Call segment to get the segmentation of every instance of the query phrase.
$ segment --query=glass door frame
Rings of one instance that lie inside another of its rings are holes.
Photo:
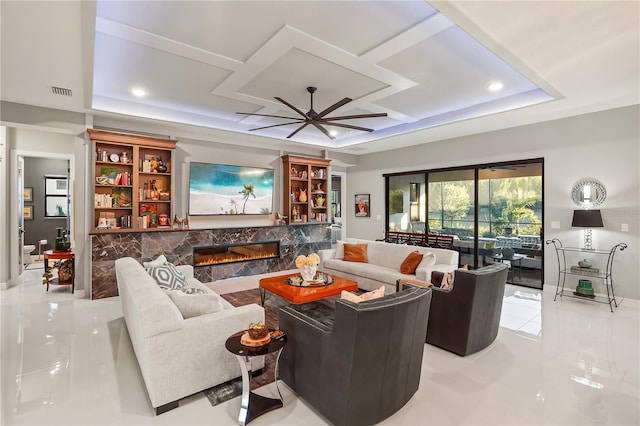
[[[498,162],[432,169],[417,170],[395,173],[383,174],[385,181],[385,232],[390,230],[389,198],[390,182],[390,178],[409,175],[424,174],[426,205],[426,233],[430,232],[428,216],[429,209],[428,204],[429,195],[428,191],[429,181],[429,174],[441,172],[458,171],[467,171],[472,169],[474,173],[474,190],[473,203],[474,207],[473,248],[471,254],[474,262],[473,270],[483,265],[478,265],[479,255],[479,232],[478,228],[479,214],[479,183],[480,171],[484,169],[501,168],[506,168],[510,166],[527,165],[539,163],[541,167],[541,220],[540,237],[541,245],[544,241],[544,200],[545,196],[544,189],[544,158],[533,158],[529,159]],[[544,285],[544,255],[542,255],[540,277],[540,286],[535,288],[542,289]],[[514,282],[515,286],[520,283]]]

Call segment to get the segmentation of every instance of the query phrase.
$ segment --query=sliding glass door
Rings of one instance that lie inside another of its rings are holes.
[[[542,270],[543,251],[542,246],[542,178],[543,162],[539,162],[495,165],[478,169],[479,206],[478,229],[478,263],[484,265],[495,261],[509,263],[510,267],[508,282],[536,288],[542,288],[543,279]]]
[[[429,241],[412,234],[437,234],[453,237],[453,248],[460,252],[460,265],[467,265],[472,269],[498,262],[507,263],[510,269],[507,282],[542,289],[543,280],[542,263],[543,159],[530,160],[386,175],[387,195],[387,231],[396,237],[395,242],[414,244]]]

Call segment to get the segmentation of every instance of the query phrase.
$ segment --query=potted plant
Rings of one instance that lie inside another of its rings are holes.
[[[43,278],[42,283],[47,284],[53,277],[53,270],[57,268],[58,276],[58,282],[70,281],[72,277],[72,272],[73,264],[72,260],[68,259],[63,259],[55,262],[48,267],[43,274]]]

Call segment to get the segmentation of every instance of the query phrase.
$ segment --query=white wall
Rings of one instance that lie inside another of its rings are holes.
[[[567,246],[582,246],[582,231],[571,227],[572,214],[575,208],[570,195],[571,189],[578,180],[587,177],[595,178],[604,184],[609,195],[601,207],[605,229],[594,229],[594,247],[607,249],[619,242],[627,243],[629,248],[616,256],[614,274],[616,294],[634,299],[640,299],[640,286],[636,283],[640,273],[639,250],[640,220],[640,134],[638,123],[640,109],[637,105],[619,109],[426,144],[414,147],[361,156],[359,164],[348,171],[348,200],[358,193],[371,193],[371,218],[354,218],[354,207],[348,204],[343,219],[348,221],[349,237],[372,239],[380,238],[384,230],[384,173],[429,169],[544,157],[544,221],[545,239],[558,238]],[[555,285],[557,281],[557,267],[553,248],[546,246],[545,285]],[[560,229],[551,229],[551,221],[560,221]],[[621,224],[628,224],[629,232],[621,232]]]
[[[9,219],[9,213],[8,190],[9,186],[8,169],[9,154],[7,138],[8,130],[6,126],[0,126],[0,188],[2,188],[2,192],[0,195],[0,233],[7,235]],[[10,266],[8,261],[9,257],[9,245],[10,239],[5,237],[0,239],[0,289],[6,289],[10,276]]]
[[[17,198],[17,185],[15,167],[15,161],[18,155],[38,157],[69,159],[71,168],[71,174],[70,186],[72,193],[72,235],[76,257],[76,288],[81,296],[87,281],[85,263],[87,259],[84,249],[87,237],[85,230],[85,213],[84,192],[86,177],[85,172],[86,168],[83,163],[84,139],[75,135],[75,130],[29,125],[7,125],[6,140],[11,160],[8,184],[2,195],[9,206],[14,206]],[[7,251],[7,256],[1,260],[3,272],[6,268],[12,273],[10,286],[17,284],[17,269],[10,266],[18,263],[17,242],[17,216],[13,210],[9,209],[9,218],[6,222],[2,233],[8,236]]]

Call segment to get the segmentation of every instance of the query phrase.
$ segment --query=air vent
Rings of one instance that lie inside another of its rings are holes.
[[[65,96],[72,96],[72,91],[71,89],[53,86],[52,85],[52,90],[53,94]]]
[[[350,151],[358,152],[361,151],[365,151],[366,149],[366,148],[355,146],[357,147],[349,148]]]

